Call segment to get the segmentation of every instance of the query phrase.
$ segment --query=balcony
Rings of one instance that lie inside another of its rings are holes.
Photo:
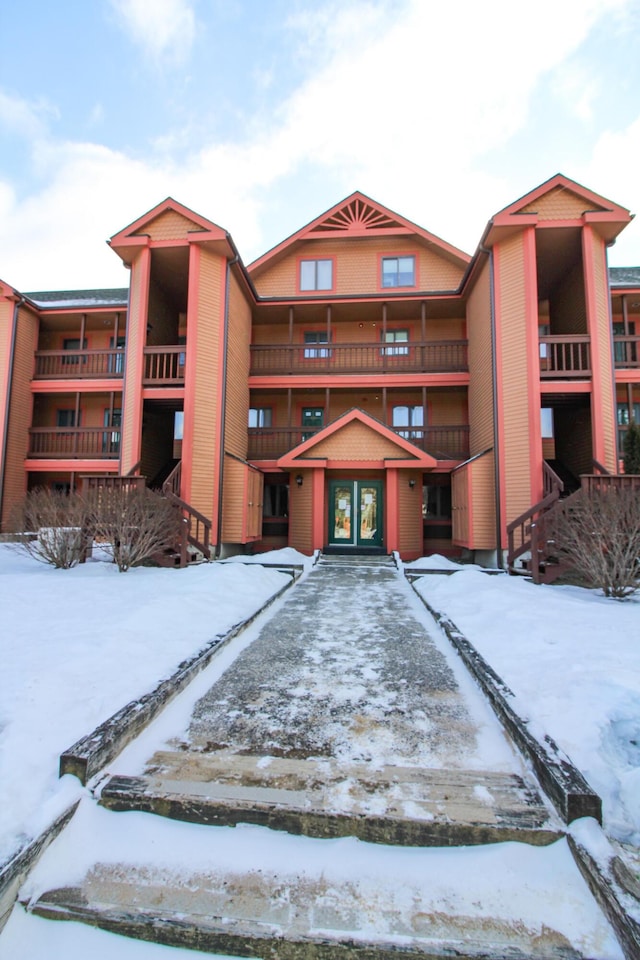
[[[544,336],[539,338],[540,366],[540,376],[547,379],[586,378],[591,376],[590,345],[590,337],[586,335]]]
[[[84,427],[73,428],[69,427],[60,428],[49,427],[45,428],[31,428],[29,432],[30,437],[28,454],[29,458],[76,459],[118,459],[120,451],[120,429],[116,427],[112,428]]]
[[[122,378],[124,367],[124,350],[120,348],[93,350],[56,350],[36,351],[35,356],[34,379],[83,379]]]
[[[250,374],[254,376],[269,375],[365,374],[422,373],[455,373],[468,371],[467,341],[458,340],[454,341],[432,341],[385,344],[377,343],[334,343],[307,345],[251,345],[251,361]]]
[[[143,384],[157,386],[184,386],[186,350],[185,345],[164,345],[144,347],[144,363]]]
[[[640,336],[634,335],[614,335],[613,339],[614,347],[614,364],[616,369],[621,368],[633,368],[637,369],[640,365],[640,351],[639,347],[640,341]]]
[[[469,455],[469,426],[455,426],[389,428],[438,460],[465,460]],[[320,428],[284,427],[280,428],[249,428],[248,457],[253,460],[273,460],[283,455],[293,448],[319,431]]]

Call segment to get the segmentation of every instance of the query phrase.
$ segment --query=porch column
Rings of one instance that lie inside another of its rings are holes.
[[[387,387],[383,385],[382,392],[382,422],[386,425],[388,425],[387,404]]]
[[[398,468],[388,467],[386,471],[385,523],[386,529],[386,545],[388,553],[399,550],[399,473]]]
[[[387,305],[385,302],[382,306],[382,337],[381,335],[382,343],[382,351],[383,370],[386,370],[387,362],[387,354],[385,344],[386,344],[387,324]]]
[[[422,441],[422,449],[426,452],[426,445],[428,421],[427,418],[428,414],[427,401],[427,390],[424,385],[422,389],[423,423]]]
[[[332,313],[332,309],[331,305],[327,305],[326,311],[327,342],[330,343],[331,341],[331,331]]]
[[[84,349],[85,338],[86,328],[86,314],[83,313],[81,316],[80,335],[80,350]]]
[[[76,392],[74,420],[75,427],[73,448],[74,454],[78,454],[78,445],[80,441],[80,436],[77,431],[80,425],[80,393]]]
[[[322,549],[324,545],[324,538],[325,496],[324,492],[325,488],[324,477],[325,479],[325,466],[312,469],[312,550]]]
[[[292,345],[293,343],[293,329],[294,313],[294,309],[291,305],[289,308],[289,344]]]
[[[114,348],[117,348],[117,344],[119,328],[119,314],[120,313],[116,312],[114,318],[113,343]]]
[[[329,410],[330,406],[330,389],[328,386],[325,391],[325,426],[330,422]]]
[[[587,325],[590,343],[591,361],[591,406],[592,456],[612,472],[617,472],[615,433],[617,429],[614,419],[611,401],[612,384],[614,380],[611,353],[611,321],[608,307],[609,294],[603,290],[606,274],[606,255],[604,241],[596,234],[590,224],[582,226],[582,245],[585,287],[585,298]]]

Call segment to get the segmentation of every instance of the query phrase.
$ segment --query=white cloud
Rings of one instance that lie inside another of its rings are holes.
[[[147,57],[158,66],[182,63],[187,58],[195,38],[196,20],[190,0],[111,0],[111,5],[117,16],[121,26],[133,42],[141,47]]]
[[[46,100],[42,99],[32,102],[0,90],[0,127],[15,136],[19,136],[26,139],[36,139],[44,135],[47,128],[47,124],[50,119],[59,116],[56,108]]]
[[[128,278],[104,240],[169,194],[231,231],[247,263],[351,190],[360,189],[471,253],[489,216],[537,183],[521,181],[517,164],[495,176],[485,159],[526,128],[531,103],[541,79],[567,62],[599,18],[623,7],[622,0],[539,0],[534,14],[509,0],[443,5],[411,0],[401,3],[345,3],[315,6],[306,20],[300,17],[289,25],[294,32],[302,31],[302,55],[312,61],[321,44],[321,66],[287,99],[243,128],[243,141],[212,143],[189,153],[178,148],[184,138],[172,131],[157,139],[153,156],[142,161],[100,145],[37,140],[32,153],[44,186],[22,202],[0,181],[0,245],[5,252],[0,270],[3,279],[23,289],[124,284]],[[582,171],[562,171],[630,206],[639,193],[633,162],[640,147],[640,122],[623,133],[605,135]],[[172,43],[167,38],[178,20],[168,11],[188,13],[193,26],[193,12],[180,0],[130,0],[126,8],[141,28],[165,24],[146,45],[153,57]],[[303,202],[268,224],[260,216],[282,186]],[[303,178],[310,168],[340,187],[337,196],[311,196]],[[552,142],[529,145],[540,154],[541,180],[558,171]]]

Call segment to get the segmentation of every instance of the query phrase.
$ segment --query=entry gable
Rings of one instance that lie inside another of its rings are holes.
[[[377,420],[358,408],[354,408],[290,451],[278,460],[278,466],[284,469],[292,469],[303,466],[310,466],[319,461],[377,462],[380,467],[389,466],[415,467],[421,469],[432,469],[438,464],[435,459],[422,451]]]
[[[201,242],[208,241],[222,242],[227,246],[229,241],[228,234],[222,228],[169,197],[114,235],[107,243],[127,262],[131,258],[130,248],[169,242],[184,243],[194,240]]]

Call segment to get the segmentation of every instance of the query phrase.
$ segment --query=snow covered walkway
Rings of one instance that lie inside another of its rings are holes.
[[[557,820],[472,681],[407,584],[392,565],[320,564],[264,619],[254,638],[196,699],[184,721],[153,746],[137,769],[116,760],[101,795],[105,811],[86,798],[71,825],[45,854],[23,893],[42,917],[82,920],[98,927],[165,944],[243,956],[329,958],[360,954],[374,959],[440,955],[620,959],[620,948],[574,865]],[[37,948],[44,921],[20,916],[13,921],[25,951],[11,956],[42,960]],[[121,951],[115,942],[105,948],[105,957]],[[91,955],[102,956],[97,938]]]

